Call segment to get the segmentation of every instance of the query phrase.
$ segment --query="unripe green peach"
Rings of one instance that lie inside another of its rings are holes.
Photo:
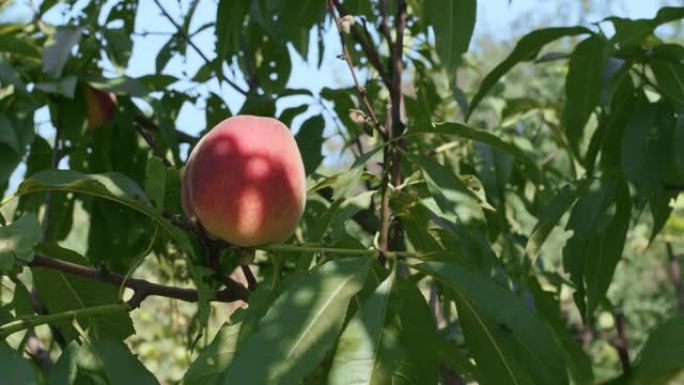
[[[272,118],[244,115],[228,118],[220,123],[199,141],[189,156],[182,182],[182,203],[187,216],[196,217],[209,234],[235,245],[248,247],[284,241],[290,236],[298,224],[304,209],[306,197],[306,184],[304,168],[300,152],[291,131],[281,122]]]

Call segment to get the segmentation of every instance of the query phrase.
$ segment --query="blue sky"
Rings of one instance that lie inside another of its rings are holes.
[[[478,15],[471,49],[477,49],[477,42],[487,38],[502,42],[511,42],[521,35],[540,25],[553,25],[586,24],[598,21],[609,15],[636,18],[652,17],[662,5],[684,5],[684,1],[634,0],[591,0],[591,13],[583,13],[579,1],[569,0],[479,0],[478,5]],[[307,59],[293,54],[293,70],[288,83],[289,88],[308,88],[316,94],[324,87],[338,88],[352,86],[351,78],[345,63],[336,57],[342,50],[335,32],[325,34],[326,41],[323,64],[320,68],[308,63],[317,63],[318,51],[317,44],[311,44]],[[154,73],[156,54],[170,37],[156,33],[173,32],[174,28],[161,14],[153,1],[145,0],[139,2],[136,26],[136,33],[151,32],[156,34],[134,36],[134,49],[125,75],[134,77]],[[192,77],[203,63],[201,57],[189,47],[186,57],[173,57],[163,72],[182,78]],[[186,104],[182,109],[177,121],[177,128],[195,135],[205,127],[203,104],[194,105]],[[243,96],[225,84],[221,89],[215,79],[205,87],[195,88],[194,92],[205,95],[210,91],[219,94],[234,112],[238,110],[244,100]],[[215,19],[217,0],[201,0],[191,25],[191,31],[207,22]],[[13,21],[31,17],[30,0],[17,0],[0,18],[0,22]],[[207,29],[194,37],[193,41],[211,58],[214,52],[214,41],[213,29]],[[163,5],[179,22],[187,10],[188,0],[161,0]],[[58,6],[44,16],[46,21],[60,25],[64,20],[63,9]],[[307,113],[297,118],[293,124],[295,130],[308,116],[322,113],[320,106],[312,106]],[[300,104],[307,101],[291,97],[279,103],[278,108]],[[40,127],[40,133],[50,138],[52,129],[48,123]],[[185,90],[193,86],[187,82],[182,81],[175,84],[174,89]],[[46,110],[36,116],[38,122],[49,122]],[[12,179],[12,186],[16,185],[23,171],[19,169]],[[328,127],[326,134],[331,135],[333,131],[331,118],[326,117]],[[241,84],[240,75],[233,77],[229,70],[226,75]],[[88,1],[77,1],[81,6]],[[328,161],[337,161],[329,157]]]

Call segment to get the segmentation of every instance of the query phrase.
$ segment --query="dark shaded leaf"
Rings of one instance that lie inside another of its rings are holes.
[[[30,363],[19,354],[11,348],[4,342],[0,342],[0,373],[3,373],[1,378],[3,383],[14,385],[38,385],[39,383],[35,372]]]
[[[658,385],[665,384],[684,369],[684,318],[678,316],[660,325],[656,330],[651,333],[646,344],[641,350],[634,374],[634,383],[640,385]]]
[[[572,205],[577,197],[577,193],[570,185],[566,185],[559,191],[543,210],[535,227],[526,245],[526,252],[530,258],[536,258],[544,242],[553,229],[557,226],[559,221]]]
[[[314,116],[302,124],[299,131],[295,137],[298,146],[303,159],[306,175],[313,174],[323,161],[322,148],[324,140],[323,134],[325,126],[325,120],[320,116]]]
[[[584,320],[591,320],[595,309],[604,298],[612,279],[615,268],[621,258],[630,221],[632,204],[628,186],[623,180],[604,179],[589,188],[578,200],[573,209],[566,229],[573,231],[573,235],[567,242],[563,250],[563,264],[576,286],[575,301]]]
[[[577,156],[579,152],[579,148],[584,136],[584,128],[588,121],[591,114],[598,104],[601,90],[601,81],[603,77],[605,63],[607,59],[607,41],[598,35],[594,35],[578,44],[570,58],[568,71],[565,84],[565,92],[566,98],[562,118],[564,128],[570,147]]]
[[[451,122],[446,123],[433,123],[431,127],[418,127],[409,134],[438,134],[451,135],[476,141],[496,148],[514,157],[520,164],[522,168],[526,171],[533,182],[540,183],[543,177],[541,171],[535,161],[528,156],[525,152],[512,143],[506,142],[497,136],[487,131],[475,129],[459,123]]]
[[[468,347],[474,355],[483,377],[482,384],[568,384],[565,359],[552,330],[539,314],[529,308],[511,291],[485,276],[453,263],[435,261],[421,264],[415,267],[432,276],[454,292],[462,326],[464,330]]]

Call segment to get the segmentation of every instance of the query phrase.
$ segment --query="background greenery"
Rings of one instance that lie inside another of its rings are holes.
[[[606,19],[621,3],[558,2],[567,18],[525,14],[512,30],[521,37],[514,46],[495,33],[470,41],[477,16],[475,1],[343,1],[334,14],[355,16],[341,38],[325,2],[220,0],[211,14],[202,2],[92,2],[1,3],[5,16],[22,7],[27,16],[0,24],[0,183],[4,192],[0,233],[1,306],[0,335],[8,341],[0,347],[0,383],[20,384],[161,383],[274,383],[291,384],[384,383],[451,384],[684,383],[684,324],[680,258],[684,204],[676,198],[684,186],[684,130],[679,112],[684,102],[684,51],[680,43],[682,8],[666,8],[644,20]],[[310,196],[300,228],[288,243],[259,249],[249,264],[260,282],[246,309],[233,312],[242,302],[207,302],[245,251],[211,245],[212,253],[221,253],[222,271],[213,272],[206,260],[206,239],[177,225],[185,220],[179,206],[179,175],[188,152],[199,136],[228,116],[246,113],[277,117],[294,129],[307,169]],[[116,303],[133,295],[101,281],[108,272],[199,290],[198,303],[150,295],[134,311]],[[115,113],[97,125],[87,111],[93,89],[116,94]],[[36,255],[78,263],[100,273],[87,279],[39,266]],[[403,72],[395,83],[397,20],[405,10],[407,19],[402,45]],[[143,64],[154,71],[143,73],[130,57],[142,46],[157,53]],[[363,91],[356,90],[339,41],[344,42]],[[41,323],[52,314],[59,317],[47,324],[5,335],[7,328]],[[310,317],[325,310],[326,320]],[[577,23],[584,27],[547,28]]]

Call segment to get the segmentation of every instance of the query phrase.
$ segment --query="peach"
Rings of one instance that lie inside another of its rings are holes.
[[[88,124],[90,128],[94,128],[112,120],[114,116],[116,97],[113,93],[96,89],[88,85],[87,84],[84,88],[87,112]]]
[[[190,154],[182,179],[182,205],[187,215],[196,218],[210,235],[238,246],[249,247],[284,241],[290,236],[300,221],[304,209],[306,197],[306,180],[302,158],[294,138],[289,128],[276,119],[242,114],[222,121],[200,140]]]

